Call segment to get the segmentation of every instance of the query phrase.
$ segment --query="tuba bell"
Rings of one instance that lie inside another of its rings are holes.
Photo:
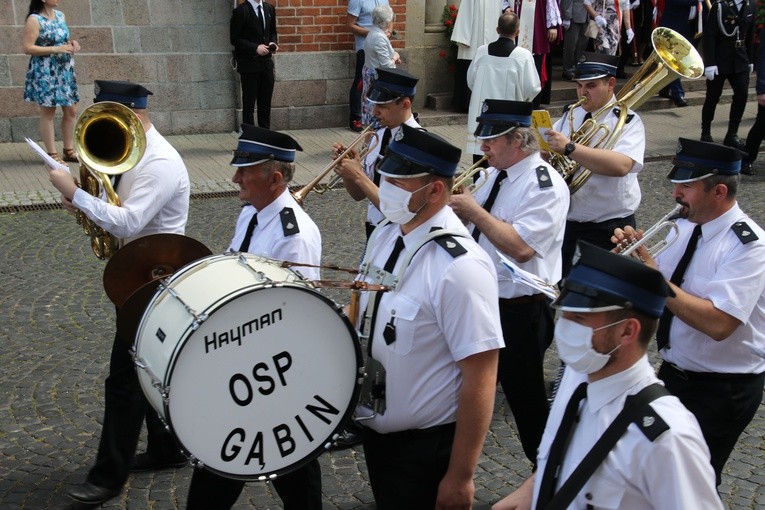
[[[122,174],[133,168],[142,158],[146,148],[146,136],[141,120],[130,108],[115,102],[99,102],[85,109],[78,118],[74,131],[75,148],[80,160],[80,187],[95,197],[103,196],[109,204],[119,206],[120,200],[112,185],[110,177]],[[109,259],[116,251],[118,247],[116,238],[90,219],[81,211],[77,210],[76,215],[77,222],[91,239],[91,246],[94,254],[101,260]]]
[[[678,78],[697,79],[702,76],[704,68],[703,60],[692,44],[677,32],[665,27],[660,27],[653,30],[651,39],[654,50],[644,64],[621,89],[616,96],[616,101],[611,102],[592,114],[592,118],[587,120],[574,132],[571,115],[569,115],[570,137],[572,142],[595,148],[611,149],[616,143],[627,120],[628,110],[636,110],[662,88]],[[572,195],[584,185],[591,175],[591,170],[584,169],[571,158],[555,153],[550,154],[550,163],[568,183]],[[606,124],[598,124],[598,119],[615,107],[620,109],[619,118],[612,131]],[[583,103],[583,98],[570,109]]]

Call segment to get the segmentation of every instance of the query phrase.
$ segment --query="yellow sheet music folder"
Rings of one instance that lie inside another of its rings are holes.
[[[545,135],[547,130],[552,128],[552,122],[548,111],[544,110],[534,110],[532,113],[531,123],[533,128],[537,134],[541,150],[546,151],[551,151]]]

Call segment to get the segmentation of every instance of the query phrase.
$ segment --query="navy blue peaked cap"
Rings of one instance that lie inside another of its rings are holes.
[[[401,69],[393,68],[378,68],[375,70],[377,77],[371,84],[367,96],[368,101],[377,104],[382,104],[391,102],[403,97],[414,97],[416,93],[416,87],[418,78]]]
[[[596,312],[622,308],[633,309],[654,318],[660,318],[664,310],[667,298],[674,294],[661,273],[627,256],[619,255],[587,243],[578,242],[574,258],[574,264],[567,278],[564,280],[561,293],[551,306],[565,311],[584,312]]]
[[[720,144],[682,138],[679,138],[676,155],[673,159],[674,166],[667,177],[674,183],[690,182],[698,180],[714,175],[735,175],[740,173],[742,154],[739,150]]]
[[[438,135],[403,124],[390,143],[378,170],[381,175],[399,178],[409,178],[432,174],[444,177],[451,177],[455,175],[462,151]]]
[[[294,163],[296,151],[303,151],[299,143],[289,135],[252,125],[241,124],[242,132],[230,166],[240,167],[249,166],[267,160],[275,160]]]
[[[95,95],[94,102],[111,101],[119,103],[131,108],[138,109],[146,109],[148,105],[148,96],[154,94],[141,85],[130,82],[124,81],[94,80],[94,91]]]
[[[485,99],[481,109],[481,114],[476,118],[478,125],[474,133],[476,137],[481,139],[492,138],[499,136],[517,127],[531,127],[532,106],[531,102],[494,99]]]
[[[575,80],[591,80],[601,78],[608,76],[617,76],[618,57],[614,55],[609,55],[601,53],[589,52],[583,52],[582,60],[577,63],[575,71]]]

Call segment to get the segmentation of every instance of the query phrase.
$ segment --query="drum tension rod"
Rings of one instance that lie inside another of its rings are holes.
[[[195,310],[185,303],[175,290],[170,287],[166,284],[164,280],[160,280],[159,285],[162,289],[167,291],[171,296],[179,301],[188,313],[194,317],[194,321],[192,323],[192,330],[197,330],[201,323],[207,320],[208,316],[206,313],[200,314],[198,315]]]

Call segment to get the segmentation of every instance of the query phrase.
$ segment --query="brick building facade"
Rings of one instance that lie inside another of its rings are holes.
[[[141,83],[154,92],[149,102],[153,121],[164,134],[173,134],[232,131],[236,129],[240,105],[238,75],[231,67],[228,27],[234,0],[64,0],[58,6],[65,14],[72,38],[78,40],[83,49],[74,57],[81,99],[79,111],[92,104],[94,79],[130,80]],[[348,93],[354,70],[353,38],[346,26],[347,0],[267,0],[276,6],[280,51],[275,57],[277,81],[273,99],[272,124],[273,129],[296,129],[346,125],[348,115]],[[451,78],[439,53],[449,45],[439,18],[448,0],[389,0],[395,12],[396,46],[404,61],[403,67],[421,78],[416,105],[423,105],[427,93],[448,91],[451,87]],[[22,52],[22,35],[29,4],[28,0],[3,0],[0,4],[0,39],[7,41],[0,60],[0,141],[20,141],[27,136],[38,139],[38,106],[23,101],[23,89],[29,57]]]

